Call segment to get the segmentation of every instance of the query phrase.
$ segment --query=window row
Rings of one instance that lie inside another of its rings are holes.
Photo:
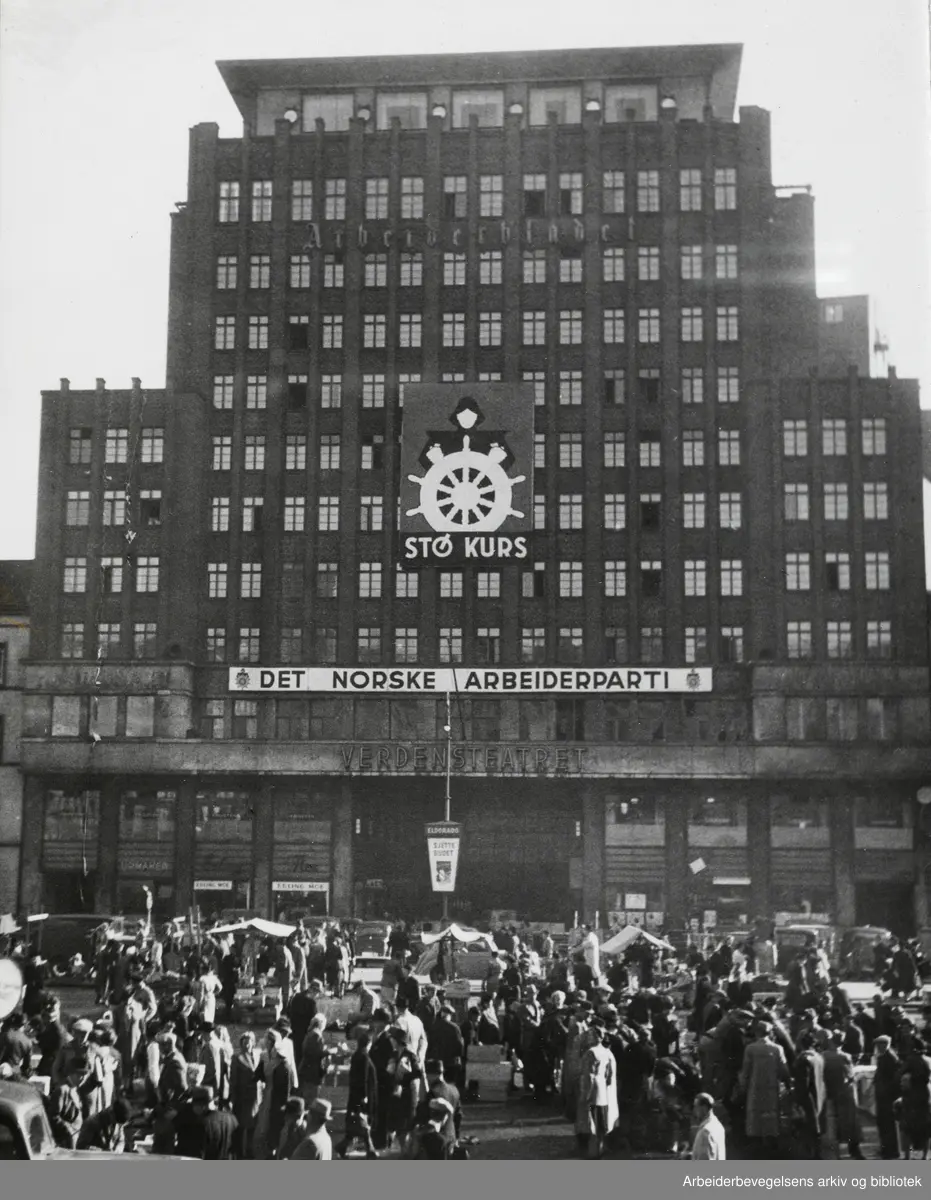
[[[823,418],[821,422],[821,452],[824,457],[842,457],[848,454],[848,421],[843,418]],[[881,456],[887,454],[887,420],[882,417],[867,417],[860,420],[860,445],[863,456]],[[804,419],[783,420],[783,453],[786,458],[798,458],[807,457],[809,453],[809,422]]]
[[[553,190],[545,173],[524,173],[520,181],[520,206],[523,217],[572,216],[595,210],[609,215],[627,212],[658,213],[665,209],[659,169],[647,169],[628,173],[618,170],[602,171],[600,195],[592,196],[586,206],[583,173],[576,171],[558,173]],[[426,216],[452,220],[468,217],[470,202],[481,217],[495,218],[504,216],[504,175],[483,173],[473,182],[465,175],[444,175],[439,210],[425,205],[425,182],[423,176],[401,175],[396,195],[392,196],[388,175],[363,178],[363,213],[365,220],[422,219]],[[695,167],[679,169],[677,204],[679,212],[734,211],[737,207],[737,172],[735,167],[716,167],[709,178]],[[323,179],[323,194],[315,197],[312,178],[292,179],[286,199],[292,221],[328,220],[341,221],[347,219],[347,181],[344,176]],[[273,221],[274,189],[272,180],[254,180],[245,189],[237,179],[218,182],[217,218],[220,223],[237,223],[245,216],[255,224]]]
[[[59,644],[60,657],[64,659],[82,659],[86,657],[124,657],[123,622],[99,622],[96,628],[87,628],[82,621],[62,622]],[[157,622],[137,622],[125,627],[129,639],[126,648],[134,659],[155,659],[158,654],[158,631]]]
[[[116,594],[122,592],[124,570],[134,581],[134,588],[137,593],[157,593],[159,588],[160,560],[158,556],[140,556],[134,559],[125,559],[115,556],[104,556],[99,559],[100,590],[102,594]],[[88,559],[83,556],[67,556],[64,561],[63,578],[63,591],[70,594],[81,594],[87,592],[88,570]]]
[[[821,653],[832,659],[849,659],[864,656],[869,659],[892,659],[893,653],[891,620],[872,619],[865,622],[865,639],[859,650],[855,644],[852,622],[832,620],[825,623]],[[786,654],[789,659],[811,659],[815,657],[816,650],[813,638],[812,622],[808,620],[795,620],[786,622]]]
[[[850,515],[850,490],[847,481],[823,483],[822,490],[824,520],[829,521],[847,521]],[[783,510],[785,520],[795,522],[809,521],[811,514],[811,489],[807,483],[785,483],[783,490]],[[889,499],[888,484],[884,481],[870,481],[862,484],[862,513],[864,520],[887,520],[889,516]]]
[[[102,522],[105,527],[123,526],[127,521],[127,493],[125,488],[104,489],[102,497]],[[65,525],[69,527],[89,526],[91,514],[91,494],[89,490],[67,490],[65,502]],[[140,489],[138,493],[137,522],[140,527],[151,528],[160,526],[162,519],[162,493],[160,489]]]
[[[845,551],[830,551],[824,553],[824,587],[829,591],[849,591],[851,586],[851,554]],[[890,557],[888,551],[868,551],[863,554],[864,586],[867,591],[889,591],[891,578]],[[786,591],[810,591],[812,584],[812,553],[794,551],[786,553],[784,571]]]
[[[164,451],[164,429],[160,427],[143,427],[138,433],[132,448],[132,460],[145,464],[163,463]],[[130,459],[130,430],[126,427],[106,428],[104,440],[104,461],[108,464],[127,463]],[[94,438],[94,430],[89,427],[72,427],[69,432],[69,462],[73,465],[87,465],[91,463]]]

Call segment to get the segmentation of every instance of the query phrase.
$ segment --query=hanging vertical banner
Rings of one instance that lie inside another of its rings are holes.
[[[426,825],[426,831],[432,891],[452,893],[455,889],[461,834],[461,825],[454,822],[435,822]]]

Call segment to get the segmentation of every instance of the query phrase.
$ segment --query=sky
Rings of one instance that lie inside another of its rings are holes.
[[[199,122],[218,122],[221,136],[240,136],[242,121],[215,67],[216,60],[732,42],[744,44],[738,104],[761,106],[772,113],[773,178],[777,185],[811,184],[816,200],[816,250],[819,295],[869,293],[899,377],[920,379],[923,407],[931,407],[931,185],[928,10],[926,0],[896,0],[886,7],[855,0],[666,0],[650,5],[623,0],[591,0],[584,6],[541,0],[472,0],[461,6],[413,0],[360,0],[344,5],[305,0],[10,0],[0,7],[0,559],[34,556],[40,393],[67,376],[75,389],[92,388],[97,376],[122,389],[137,375],[147,387],[164,386],[170,212],[186,195],[188,129]],[[926,528],[931,529],[931,490],[926,483]]]

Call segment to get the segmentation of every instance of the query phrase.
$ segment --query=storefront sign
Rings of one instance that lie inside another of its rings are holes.
[[[124,875],[171,875],[173,871],[173,864],[170,858],[134,856],[120,857],[118,865],[120,873]]]
[[[329,884],[325,882],[291,881],[272,881],[272,891],[277,892],[312,893],[328,893],[329,889]]]
[[[195,891],[231,891],[234,883],[230,880],[199,880],[195,879],[193,886]]]
[[[453,822],[437,822],[427,824],[426,830],[432,891],[450,893],[455,890],[460,845],[461,825]]]
[[[578,694],[607,695],[631,693],[696,693],[712,691],[712,668],[627,667],[617,668],[478,668],[462,666],[454,668],[269,667],[265,668],[230,668],[228,684],[230,692],[301,692],[407,694],[444,694],[448,692],[495,695]]]
[[[626,894],[624,900],[624,908],[628,910],[645,910],[647,898],[645,894]]]
[[[395,244],[404,250],[422,249],[426,247],[465,248],[469,237],[468,226],[444,222],[440,227],[427,221],[414,226],[390,227],[360,223],[350,228],[334,222],[309,222],[305,227],[305,241],[300,248],[307,254],[322,250],[339,251],[354,246],[364,250],[387,249]],[[519,242],[527,246],[578,245],[591,241],[609,244],[623,239],[626,226],[624,218],[592,225],[576,217],[554,219],[526,218],[520,221],[493,220],[480,223],[476,235],[479,247],[501,248],[513,242]]]
[[[467,745],[452,746],[450,770],[455,773],[550,774],[577,774],[581,772],[586,749],[579,747],[560,748],[539,746],[487,745]],[[444,743],[421,745],[408,743],[378,744],[348,744],[339,750],[346,773],[384,772],[393,773],[406,772],[445,773],[448,749]]]
[[[705,910],[703,913],[702,924],[707,929],[711,929],[716,927],[717,923],[717,914],[716,910]]]

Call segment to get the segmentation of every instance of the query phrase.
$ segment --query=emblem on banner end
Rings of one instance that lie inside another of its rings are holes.
[[[248,672],[245,668],[241,668],[235,677],[235,682],[237,687],[241,689],[245,689],[249,687],[250,681],[250,677]]]
[[[686,685],[689,690],[695,690],[699,689],[701,681],[699,671],[693,670],[686,675]]]

